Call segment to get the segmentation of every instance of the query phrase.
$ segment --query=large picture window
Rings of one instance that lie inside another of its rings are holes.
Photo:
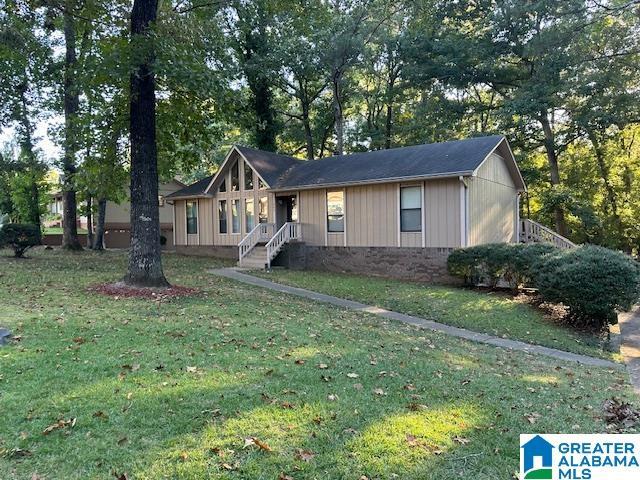
[[[219,192],[222,193],[226,192],[226,178],[225,180],[224,178],[220,184],[219,188]]]
[[[253,171],[246,161],[244,164],[244,189],[247,190],[253,190],[254,186],[253,179]]]
[[[240,200],[235,198],[232,202],[232,206],[231,210],[232,216],[232,233],[240,233],[240,216],[239,218],[240,210]]]
[[[236,161],[231,168],[231,191],[239,191],[239,163]]]
[[[335,191],[333,192],[327,192],[327,224],[328,232],[344,232],[344,191]]]
[[[228,232],[227,227],[227,200],[219,200],[218,210],[219,226],[219,231],[221,234],[225,234]]]
[[[258,213],[259,223],[267,223],[268,221],[268,197],[264,196],[266,197],[261,197],[259,200]]]
[[[198,205],[197,201],[186,201],[186,212],[187,230],[187,234],[198,234]]]
[[[400,196],[400,222],[401,232],[420,232],[422,229],[422,195],[420,186],[412,186],[410,187],[401,187]]]
[[[253,199],[245,199],[245,219],[246,231],[249,232],[254,228],[255,224],[255,220],[254,201]]]

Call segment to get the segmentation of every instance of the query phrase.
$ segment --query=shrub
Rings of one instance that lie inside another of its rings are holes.
[[[553,254],[542,257],[534,266],[535,274],[535,285],[545,301],[562,303],[569,308],[569,318],[574,324],[594,328],[601,328],[608,323],[613,324],[617,323],[617,311],[630,309],[640,296],[640,266],[627,255],[598,246],[583,246],[577,248],[559,251]]]
[[[3,225],[0,229],[0,248],[7,247],[13,248],[15,257],[20,259],[28,249],[34,246],[40,245],[40,234],[38,226],[30,224],[17,224],[9,223]]]
[[[467,284],[475,284],[486,282],[494,288],[501,279],[507,280],[515,289],[521,284],[531,284],[533,279],[533,265],[543,256],[557,250],[550,244],[513,244],[499,243],[475,246],[456,250],[448,257],[448,269],[451,274],[463,278]]]
[[[163,235],[161,235],[160,238],[160,245],[162,246],[166,246],[167,242],[167,237]]]

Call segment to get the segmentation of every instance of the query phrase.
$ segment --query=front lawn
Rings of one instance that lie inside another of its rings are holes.
[[[400,324],[232,282],[206,273],[206,269],[221,265],[214,260],[165,254],[165,270],[173,283],[201,289],[199,296],[163,301],[107,297],[86,291],[89,285],[121,278],[126,260],[124,253],[67,253],[37,249],[28,260],[13,260],[0,253],[0,326],[11,328],[20,340],[0,349],[0,479],[192,479],[393,479],[512,478],[518,467],[520,432],[605,432],[606,426],[601,416],[603,402],[610,397],[632,398],[624,371],[580,366],[464,341]]]
[[[271,272],[253,272],[257,275],[274,281],[376,306],[471,330],[573,352],[621,362],[621,354],[606,349],[604,339],[592,334],[579,332],[554,322],[540,311],[505,293],[439,286],[403,281],[335,273],[315,272],[275,269]]]

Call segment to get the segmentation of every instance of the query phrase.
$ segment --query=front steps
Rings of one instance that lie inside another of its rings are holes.
[[[257,245],[243,258],[237,263],[238,267],[246,268],[251,269],[265,269],[267,262],[267,258],[266,247],[263,245]]]

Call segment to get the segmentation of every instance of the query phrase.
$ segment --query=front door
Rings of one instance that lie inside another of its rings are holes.
[[[286,222],[297,222],[298,218],[297,195],[288,195],[284,196],[276,196],[276,225],[278,229]]]

